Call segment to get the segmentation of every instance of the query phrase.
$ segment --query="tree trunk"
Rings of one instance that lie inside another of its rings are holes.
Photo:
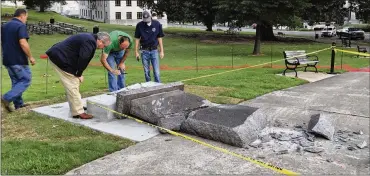
[[[45,12],[45,8],[44,4],[40,4],[40,12]]]
[[[206,15],[208,16],[205,16],[204,20],[204,24],[205,24],[207,28],[206,31],[213,31],[212,28],[214,21],[214,16],[210,15]]]
[[[276,40],[276,36],[275,38],[273,31],[273,26],[271,24],[263,23],[263,25],[261,27],[261,40],[264,41],[274,41]]]
[[[261,26],[263,25],[259,24],[256,27],[256,33],[255,42],[254,46],[253,55],[260,55],[261,53],[260,54],[261,42],[261,36],[262,28]]]
[[[212,22],[205,22],[206,27],[207,27],[206,31],[208,31],[212,32],[212,24],[213,26]]]

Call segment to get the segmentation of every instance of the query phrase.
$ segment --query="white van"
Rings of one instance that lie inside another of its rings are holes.
[[[326,26],[322,29],[321,33],[321,37],[332,37],[337,35],[336,32],[336,27],[331,25],[330,26]]]

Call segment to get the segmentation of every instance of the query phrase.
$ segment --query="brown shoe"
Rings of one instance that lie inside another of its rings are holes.
[[[1,101],[2,107],[6,110],[7,110],[8,113],[14,112],[13,111],[10,106],[10,103],[5,100],[2,98],[1,97]]]
[[[82,114],[74,116],[72,117],[75,118],[88,119],[94,118],[93,117],[93,116],[89,114],[83,113]]]

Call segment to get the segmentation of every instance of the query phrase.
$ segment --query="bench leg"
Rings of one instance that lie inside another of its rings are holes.
[[[294,69],[295,73],[295,77],[297,78],[297,73],[296,69]]]
[[[287,68],[284,70],[282,75],[284,75],[285,77],[286,70],[289,68]]]

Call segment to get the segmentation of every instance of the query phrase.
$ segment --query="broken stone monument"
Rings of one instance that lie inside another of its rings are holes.
[[[131,106],[131,102],[132,100],[160,93],[165,92],[176,90],[184,90],[184,84],[180,82],[177,82],[173,83],[166,84],[150,87],[146,87],[138,89],[120,92],[117,95],[117,102],[116,107],[117,105],[117,111],[124,114],[129,114],[130,112]]]
[[[167,129],[197,135],[209,139],[240,147],[245,147],[258,138],[259,132],[266,127],[268,119],[264,115],[263,110],[241,105],[216,105],[205,99],[196,95],[184,92],[184,84],[178,82],[167,84],[121,92],[117,93],[117,111],[121,113],[130,115],[142,120]]]
[[[135,99],[131,101],[130,114],[140,118],[146,121],[160,126],[172,130],[180,130],[180,127],[183,121],[185,121],[188,114],[192,111],[201,108],[206,107],[211,105],[211,102],[201,97],[192,94],[186,93],[180,90],[171,91],[155,94],[141,98]]]
[[[331,123],[329,119],[322,114],[316,114],[311,116],[311,119],[308,125],[308,131],[315,134],[323,137],[332,141],[335,130],[334,127]]]
[[[247,147],[250,143],[254,141],[258,138],[258,134],[265,128],[268,122],[267,118],[264,114],[262,109],[255,108],[241,105],[220,105],[211,107],[197,110],[190,113],[188,117],[181,127],[181,131],[191,134],[197,135],[201,137],[218,141],[235,146],[242,147]]]
[[[144,88],[153,87],[157,86],[162,85],[162,83],[150,82],[147,82],[143,83],[139,83],[132,85],[129,86],[117,91],[91,97],[87,99],[86,103],[87,113],[92,114],[93,116],[101,121],[109,121],[117,117],[119,117],[118,115],[112,112],[102,108],[98,106],[101,106],[106,107],[113,110],[116,110],[116,97],[117,93],[121,92],[125,92],[139,89]]]

